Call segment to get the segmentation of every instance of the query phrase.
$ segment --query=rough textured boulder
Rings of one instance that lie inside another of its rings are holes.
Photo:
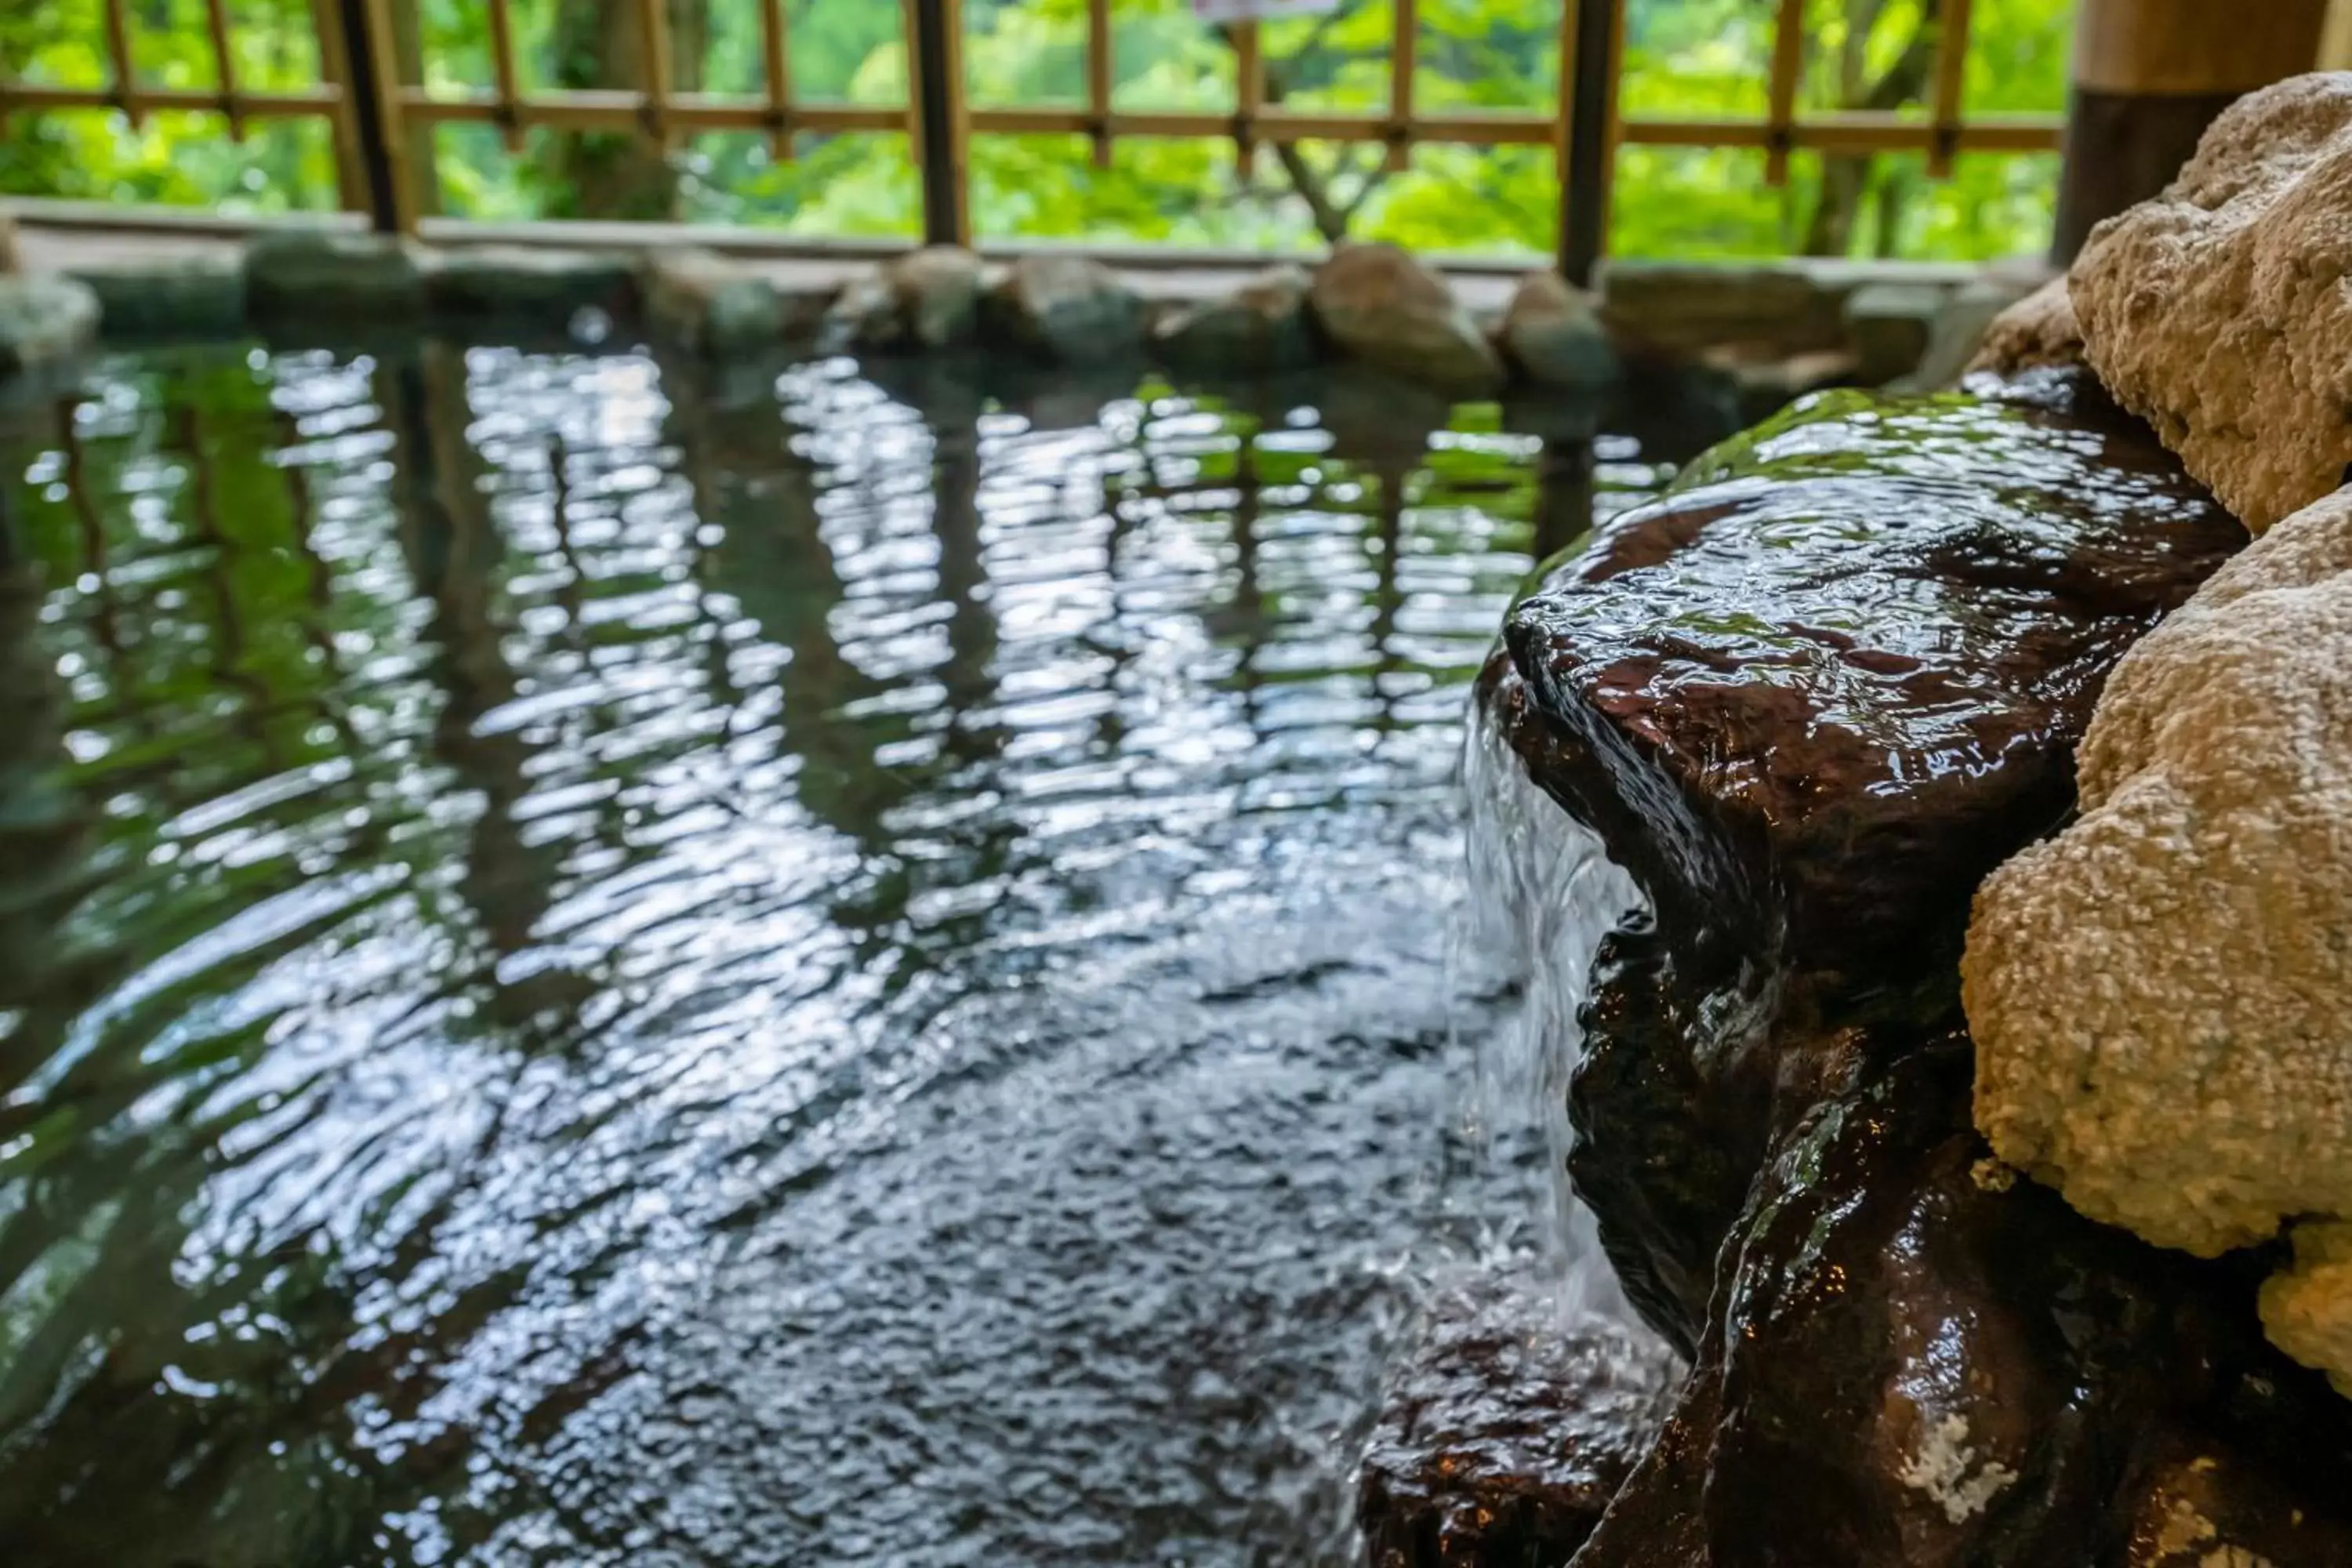
[[[43,273],[0,276],[0,377],[45,372],[73,362],[95,342],[100,323],[100,308],[96,295],[86,285],[62,276]]]
[[[1590,297],[1568,284],[1557,272],[1546,269],[1531,273],[1517,287],[1496,331],[1496,342],[1505,357],[1522,379],[1542,387],[1575,393],[1597,392],[1614,385],[1622,374],[1616,352]]]
[[[975,254],[961,247],[933,245],[889,260],[848,286],[827,312],[820,332],[820,346],[827,352],[919,350],[935,351],[968,346],[976,335],[984,266]]]
[[[2084,342],[2065,278],[2053,279],[1994,315],[1967,365],[1967,370],[2008,375],[2030,369],[2079,365],[2084,363]]]
[[[0,277],[20,272],[24,269],[18,243],[16,221],[13,213],[0,205]]]
[[[642,266],[638,283],[647,321],[657,340],[708,358],[761,352],[784,341],[789,322],[784,300],[770,280],[753,268],[706,250],[690,248],[649,252]]]
[[[1317,349],[1307,309],[1310,278],[1302,267],[1287,264],[1272,268],[1228,295],[1178,310],[1155,326],[1152,336],[1155,352],[1168,363],[1188,370],[1208,373],[1265,374],[1306,367],[1316,361]]]
[[[1563,1322],[1560,1306],[1544,1291],[1486,1280],[1437,1300],[1423,1337],[1392,1383],[1360,1471],[1358,1511],[1370,1568],[1516,1568],[1528,1563],[1564,1563],[1586,1540],[1650,1443],[1671,1404],[1683,1369],[1655,1339],[1602,1319],[1584,1315]]]
[[[1068,364],[1097,363],[1135,353],[1142,342],[1142,310],[1137,296],[1114,273],[1093,259],[1067,253],[1026,256],[1013,263],[982,297],[981,321],[983,337],[992,342],[1050,363]]]
[[[2352,1398],[2352,1223],[2331,1221],[2301,1225],[2294,1232],[2293,1265],[2265,1282],[2261,1303],[2263,1318],[2273,1342],[2304,1364],[2326,1370],[2338,1391]]]
[[[247,245],[245,260],[247,308],[255,321],[337,325],[350,330],[396,327],[421,318],[426,305],[422,251],[409,241],[369,233],[329,228],[288,228],[262,234]]]
[[[1309,305],[1321,332],[1348,357],[1457,396],[1490,396],[1504,382],[1504,369],[1496,351],[1442,277],[1402,250],[1387,243],[1344,246],[1315,271]]]
[[[2071,270],[2072,294],[2091,363],[2123,405],[2143,414],[2214,493],[2257,533],[2338,487],[2352,458],[2352,359],[2342,348],[2352,330],[2352,295],[2341,282],[2352,269],[2352,74],[2318,74],[2292,79],[2244,97],[2215,120],[2179,179],[2160,196],[2098,226]]]
[[[2082,752],[2082,819],[2055,839],[2025,851],[1989,880],[1979,898],[1965,967],[1967,1005],[1982,1049],[1977,1117],[2003,1158],[2057,1187],[2087,1214],[2203,1256],[2264,1240],[2297,1216],[2352,1216],[2352,1065],[2343,1002],[2352,990],[2352,491],[2310,506],[2262,538],[2119,666]],[[2303,1283],[2281,1285],[2267,1305],[2300,1352],[2341,1355],[2352,1297],[2336,1296],[2337,1328],[2324,1330],[2329,1289],[2352,1284],[2324,1226],[2297,1254]],[[2323,1363],[2352,1376],[2352,1357]]]

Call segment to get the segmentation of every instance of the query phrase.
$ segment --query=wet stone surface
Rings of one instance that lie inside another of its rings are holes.
[[[1570,1164],[1635,1304],[1694,1360],[1674,1413],[1577,1559],[1577,1568],[1850,1568],[2341,1563],[2352,1479],[2352,1406],[2264,1342],[2253,1306],[2264,1258],[2201,1262],[2095,1224],[1991,1160],[1969,1117],[1973,1048],[1959,1018],[1955,942],[1980,874],[2070,810],[2074,750],[2114,660],[2244,540],[2146,436],[2062,372],[1920,402],[1826,398],[1700,459],[1661,500],[1620,516],[1517,608],[1481,689],[1483,714],[1535,782],[1596,830],[1645,900],[1601,947],[1570,1100],[1577,1139]]]
[[[1545,1184],[1539,1142],[1487,1157],[1458,1135],[1466,1051],[1513,1006],[1496,987],[1455,997],[1443,935],[1460,894],[1456,763],[1468,681],[1533,554],[1655,488],[1656,468],[1622,437],[1543,447],[1493,427],[1326,417],[1311,383],[1253,408],[1070,376],[980,385],[926,360],[883,382],[836,362],[716,383],[649,358],[434,344],[413,355],[235,352],[110,361],[71,403],[5,426],[0,544],[0,1556],[13,1568],[513,1568],[1352,1563],[1350,1468],[1424,1281],[1524,1244]]]
[[[1716,1255],[1764,1153],[1776,1096],[1805,1102],[1803,1064],[1772,1048],[1773,1016],[1832,1024],[1934,1013],[1953,993],[1969,892],[1987,870],[2063,817],[2073,801],[2072,754],[2114,660],[2245,540],[2137,424],[2116,413],[2078,373],[2035,373],[1987,396],[1825,395],[1702,458],[1659,502],[1620,517],[1587,548],[1558,564],[1507,622],[1507,655],[1490,668],[1488,700],[1545,788],[1598,831],[1651,901],[1650,927],[1615,939],[1605,954],[1599,1038],[1577,1081],[1578,1173],[1631,1290],[1687,1348],[1711,1288]]]
[[[1434,1299],[1418,1341],[1405,1352],[1366,1448],[1357,1505],[1371,1568],[1488,1568],[1503,1564],[1564,1564],[1584,1542],[1663,1424],[1682,1377],[1683,1366],[1656,1339],[1609,1319],[1569,1310],[1544,1281],[1499,1278],[1448,1290]]]

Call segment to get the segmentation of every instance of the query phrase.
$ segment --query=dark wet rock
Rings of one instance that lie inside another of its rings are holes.
[[[614,253],[509,246],[467,247],[443,253],[426,271],[426,292],[431,308],[438,313],[463,318],[494,318],[511,322],[562,327],[582,310],[600,310],[611,319],[624,317],[636,309],[636,268],[631,258]]]
[[[1621,374],[1616,352],[1591,299],[1549,268],[1529,274],[1516,290],[1495,335],[1502,353],[1521,378],[1538,386],[1570,392],[1593,392],[1613,385]]]
[[[1590,1050],[1572,1089],[1576,1173],[1632,1296],[1684,1348],[1695,1342],[1721,1247],[1769,1144],[1777,1104],[1807,1104],[1818,1089],[1805,1051],[1776,1048],[1789,1030],[1936,1015],[1952,997],[1969,894],[1988,869],[2062,818],[2073,801],[2072,757],[2108,668],[2245,539],[2139,426],[2115,412],[2084,377],[2048,372],[1975,395],[1883,399],[1833,393],[1702,457],[1661,500],[1622,516],[1513,612],[1487,696],[1543,787],[1598,831],[1651,900],[1652,919],[1605,945]]]
[[[1683,1369],[1660,1342],[1641,1331],[1587,1314],[1567,1319],[1559,1303],[1542,1288],[1494,1279],[1443,1295],[1388,1394],[1359,1477],[1359,1516],[1371,1568],[1512,1568],[1529,1563],[1565,1563],[1582,1543],[1646,1448],[1670,1405]]]
[[[1306,306],[1312,280],[1302,267],[1287,264],[1272,268],[1224,297],[1184,307],[1158,322],[1151,331],[1154,352],[1170,363],[1184,369],[1236,374],[1265,374],[1302,368],[1315,362],[1317,347]]]
[[[2254,1295],[2272,1260],[2249,1253],[2206,1262],[2097,1224],[1993,1160],[1970,1118],[1974,1050],[1958,1007],[1958,939],[1983,873],[2071,811],[2074,751],[2116,658],[2245,541],[2243,532],[2079,371],[2049,370],[1926,398],[1823,397],[1700,458],[1664,499],[1616,519],[1514,612],[1481,699],[1536,781],[1599,833],[1649,902],[1604,944],[1570,1097],[1573,1173],[1633,1300],[1694,1363],[1674,1411],[1578,1557],[1575,1568],[2317,1568],[2351,1560],[2352,1405],[2264,1340]]]
[[[328,228],[289,228],[263,234],[248,243],[244,259],[248,311],[257,321],[327,322],[356,329],[397,325],[421,316],[426,305],[422,251],[409,241],[370,233]]]
[[[96,294],[83,283],[55,274],[16,274],[0,277],[0,377],[42,374],[70,364],[95,342],[100,321],[100,309]]]
[[[241,258],[201,255],[183,258],[161,258],[79,268],[72,275],[92,290],[100,304],[102,334],[110,338],[155,339],[174,337],[215,338],[235,335],[243,330],[247,313],[247,281]]]
[[[827,353],[940,350],[967,346],[976,334],[984,266],[975,254],[961,247],[933,245],[885,262],[846,287],[827,310],[820,331],[819,346]]]
[[[1309,304],[1320,332],[1348,357],[1423,384],[1449,396],[1491,396],[1504,382],[1504,367],[1491,342],[1441,276],[1399,247],[1383,243],[1344,246],[1314,272]]]
[[[2188,1258],[2082,1218],[2052,1193],[1992,1167],[1969,1121],[1969,1045],[1960,1030],[1850,1033],[1829,1049],[1843,1084],[1797,1118],[1761,1173],[1726,1268],[1696,1368],[1661,1436],[1577,1561],[1577,1568],[1952,1568],[1969,1565],[2173,1564],[2175,1557],[2146,1550],[2164,1535],[2260,1553],[2275,1568],[2339,1563],[2352,1465],[2352,1407],[2263,1342],[2248,1306],[2257,1269]],[[2181,1562],[2248,1563],[2255,1558],[2199,1555]]]
[[[1026,256],[1012,263],[983,294],[981,305],[982,330],[984,340],[1050,363],[1071,364],[1097,363],[1135,353],[1141,344],[1142,310],[1135,293],[1107,268],[1087,257],[1058,253]]]

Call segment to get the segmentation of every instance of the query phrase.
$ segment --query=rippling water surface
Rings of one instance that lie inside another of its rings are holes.
[[[1433,432],[1395,413],[1342,420],[1308,392],[1246,412],[1152,386],[1038,398],[872,382],[845,361],[718,389],[634,357],[432,347],[405,361],[253,352],[117,362],[75,403],[7,416],[0,640],[0,1532],[10,1565],[1287,1563],[1346,1560],[1345,1471],[1416,1283],[1465,1253],[1510,1245],[1539,1176],[1462,1135],[1465,1054],[1508,1002],[1449,963],[1461,851],[1453,787],[1465,686],[1533,552],[1657,481],[1626,440],[1540,444],[1466,415]]]

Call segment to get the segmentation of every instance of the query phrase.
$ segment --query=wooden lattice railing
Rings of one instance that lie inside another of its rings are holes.
[[[753,95],[674,91],[670,30],[664,0],[616,0],[638,18],[640,89],[527,90],[520,80],[511,0],[484,0],[493,80],[486,89],[440,90],[395,83],[393,6],[416,0],[312,0],[322,79],[316,86],[254,92],[238,84],[228,0],[205,0],[217,79],[211,89],[162,88],[139,81],[126,0],[102,0],[103,49],[114,79],[100,89],[0,79],[0,116],[110,108],[132,121],[163,109],[218,111],[235,138],[257,117],[320,117],[334,124],[342,202],[390,228],[415,227],[417,182],[404,166],[410,127],[467,122],[495,125],[516,150],[530,129],[627,132],[667,145],[681,135],[720,130],[764,132],[778,159],[789,159],[800,133],[908,132],[923,171],[928,237],[969,240],[965,146],[973,135],[1059,133],[1087,137],[1104,167],[1120,137],[1227,139],[1244,161],[1261,145],[1307,141],[1385,146],[1388,166],[1401,169],[1421,143],[1552,147],[1562,163],[1562,256],[1579,272],[1602,247],[1610,170],[1619,145],[1761,149],[1768,183],[1786,181],[1792,152],[1922,153],[1931,176],[1947,175],[1958,153],[2025,153],[2058,149],[2063,125],[2056,116],[1969,117],[1962,92],[1970,37],[1971,0],[1940,0],[1926,114],[1887,110],[1799,111],[1807,50],[1804,0],[1778,0],[1764,117],[1751,120],[1624,117],[1616,112],[1625,0],[1563,0],[1558,111],[1427,112],[1415,102],[1419,0],[1370,0],[1394,8],[1390,87],[1385,111],[1309,110],[1268,101],[1258,23],[1236,23],[1226,31],[1237,62],[1235,100],[1230,112],[1137,111],[1115,103],[1111,35],[1117,0],[1087,0],[1083,101],[1062,106],[968,106],[963,91],[961,0],[903,0],[913,90],[903,106],[809,102],[795,95],[784,0],[760,0],[761,91]]]

